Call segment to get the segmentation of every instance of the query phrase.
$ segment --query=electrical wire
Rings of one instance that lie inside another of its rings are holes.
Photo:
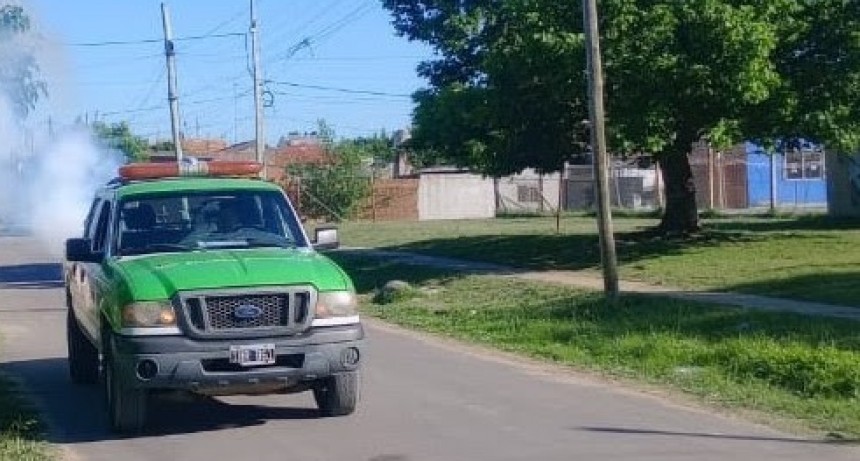
[[[312,34],[304,37],[294,43],[284,52],[275,54],[274,62],[284,61],[290,59],[302,46],[310,48],[311,46],[316,45],[338,32],[354,21],[356,21],[371,11],[372,4],[368,3],[364,3],[351,10],[333,22],[323,27]]]
[[[163,43],[165,39],[161,38],[156,39],[142,39],[134,40],[112,41],[91,42],[77,43],[69,43],[68,46],[81,47],[99,47],[112,46],[135,45],[142,44]],[[191,36],[173,38],[173,41],[190,41],[214,38],[223,38],[230,37],[245,36],[246,32],[232,32],[228,33],[214,34]]]
[[[123,110],[118,111],[100,112],[100,115],[105,116],[119,115],[153,111],[160,110],[167,108],[166,104],[165,105],[152,106],[135,109]],[[228,97],[222,97],[205,99],[203,100],[187,101],[182,104],[189,105],[197,105],[234,99],[233,95]],[[236,95],[239,97],[248,95],[251,91],[247,91]]]
[[[411,98],[410,94],[393,93],[370,90],[364,90],[344,88],[307,84],[301,84],[292,82],[267,80],[267,83],[292,87],[318,90],[338,92],[352,94],[362,94],[366,95],[390,97],[405,98]]]

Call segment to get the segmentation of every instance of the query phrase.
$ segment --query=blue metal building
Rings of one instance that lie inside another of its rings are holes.
[[[827,207],[827,194],[824,153],[822,147],[806,142],[799,142],[791,146],[777,146],[773,159],[761,146],[748,142],[745,145],[747,156],[747,174],[749,203],[749,207],[770,207],[772,184],[776,189],[776,206],[784,208],[801,207]]]

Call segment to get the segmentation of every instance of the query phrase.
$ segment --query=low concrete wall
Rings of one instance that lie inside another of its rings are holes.
[[[490,218],[495,216],[495,202],[492,179],[468,173],[422,173],[419,180],[418,195],[418,220],[457,219],[473,219]]]
[[[828,168],[827,173],[827,189],[829,213],[833,216],[844,217],[860,217],[860,154],[851,156],[828,153],[826,163]]]

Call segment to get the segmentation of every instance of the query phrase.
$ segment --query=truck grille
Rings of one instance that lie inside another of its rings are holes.
[[[311,289],[300,289],[274,293],[270,292],[260,293],[196,293],[182,295],[180,303],[189,327],[198,336],[245,336],[250,333],[259,333],[290,334],[304,330],[310,325],[312,300],[314,293]]]

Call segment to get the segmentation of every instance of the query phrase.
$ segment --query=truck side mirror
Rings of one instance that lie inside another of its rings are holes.
[[[81,238],[74,238],[66,240],[66,259],[70,262],[90,262],[95,263],[100,262],[103,256],[101,253],[91,251],[92,243],[91,239]]]
[[[313,242],[313,247],[318,250],[322,250],[337,249],[340,245],[338,234],[338,228],[335,226],[321,226],[314,229],[315,236]]]

